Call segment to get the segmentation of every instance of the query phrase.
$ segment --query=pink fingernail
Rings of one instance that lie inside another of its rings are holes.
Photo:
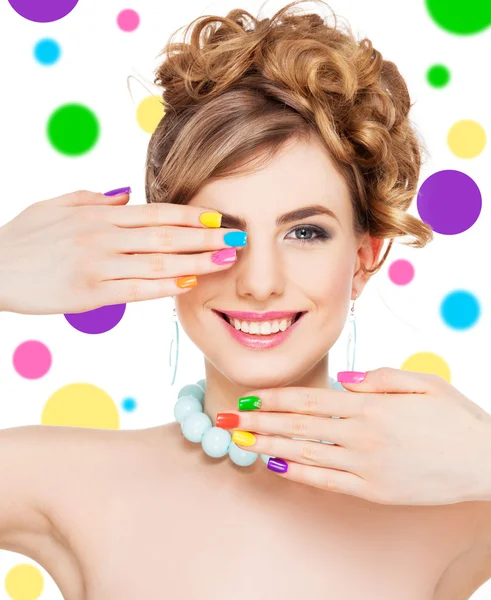
[[[360,383],[364,380],[366,376],[366,372],[346,371],[341,371],[343,372],[338,372],[337,377],[338,382],[345,383]]]
[[[237,256],[235,246],[230,248],[226,248],[213,253],[212,257],[212,261],[216,264],[221,265],[228,264],[236,261]]]

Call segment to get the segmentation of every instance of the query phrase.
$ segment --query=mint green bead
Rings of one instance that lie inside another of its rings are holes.
[[[257,460],[258,454],[254,452],[245,450],[239,447],[233,442],[231,442],[228,453],[232,461],[239,466],[246,467],[251,465]]]
[[[204,378],[196,382],[196,385],[199,385],[203,390],[203,392],[205,392],[206,386],[206,379]]]
[[[196,384],[189,384],[181,388],[178,394],[178,398],[186,395],[190,395],[195,397],[201,402],[203,402],[204,392],[202,388]]]
[[[211,419],[204,412],[196,412],[187,416],[183,421],[181,427],[182,432],[185,438],[194,443],[202,442],[202,440],[206,433],[212,426]]]
[[[209,457],[218,458],[225,456],[228,452],[231,442],[231,435],[227,430],[216,427],[210,427],[204,434],[201,442],[204,451]]]
[[[174,406],[174,416],[177,422],[182,423],[185,418],[189,415],[196,412],[203,412],[203,407],[200,401],[192,395],[181,396]]]

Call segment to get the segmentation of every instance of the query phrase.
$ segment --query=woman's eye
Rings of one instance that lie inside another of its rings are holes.
[[[289,233],[295,233],[299,232],[300,237],[292,238],[296,241],[300,242],[301,244],[308,243],[312,244],[315,243],[321,243],[331,238],[330,233],[320,227],[308,225],[304,225],[296,227]]]

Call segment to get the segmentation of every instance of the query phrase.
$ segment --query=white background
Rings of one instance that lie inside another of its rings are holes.
[[[131,203],[144,203],[144,164],[149,135],[140,129],[135,118],[136,105],[150,93],[161,93],[152,83],[153,72],[162,59],[156,57],[174,31],[202,14],[224,14],[237,6],[257,15],[260,1],[206,3],[194,0],[173,3],[151,0],[133,0],[132,4],[115,0],[81,0],[71,14],[58,22],[42,24],[30,22],[17,15],[5,0],[0,0],[0,50],[1,72],[0,116],[1,193],[0,224],[8,221],[31,203],[80,189],[102,191],[130,185],[133,190]],[[437,170],[454,169],[464,171],[478,183],[483,197],[481,218],[469,231],[457,236],[438,235],[426,249],[413,250],[396,242],[385,267],[369,284],[356,307],[358,329],[357,370],[365,370],[385,366],[399,368],[407,357],[418,351],[431,351],[443,357],[451,367],[452,384],[491,413],[487,376],[489,369],[489,233],[491,222],[489,199],[489,148],[475,159],[465,160],[453,156],[446,143],[448,131],[457,120],[474,119],[489,131],[488,65],[491,47],[490,32],[458,38],[439,29],[428,16],[421,0],[404,3],[381,0],[332,0],[331,7],[350,22],[359,39],[367,35],[386,58],[395,62],[408,83],[413,103],[412,119],[425,139],[432,157],[423,166],[420,183]],[[122,322],[104,335],[85,335],[71,328],[62,316],[26,316],[0,313],[0,422],[2,428],[38,423],[43,405],[56,389],[71,382],[91,382],[108,392],[118,406],[125,396],[136,397],[139,407],[134,413],[121,412],[121,429],[145,428],[173,420],[173,406],[179,388],[204,376],[202,358],[181,329],[180,371],[174,388],[169,388],[167,367],[172,300],[167,299],[128,305]],[[56,153],[44,134],[49,115],[61,104],[77,101],[94,109],[101,123],[101,136],[95,148],[83,157],[71,158]],[[478,324],[468,331],[454,332],[440,321],[438,311],[443,296],[456,288],[468,289],[480,299],[483,314]],[[26,339],[38,339],[47,344],[53,355],[53,366],[46,376],[33,382],[17,376],[12,366],[12,352]],[[43,37],[52,37],[62,46],[62,59],[52,67],[41,66],[33,57],[34,45]],[[396,258],[408,258],[416,268],[416,277],[409,286],[393,286],[387,276],[387,266]],[[444,63],[453,71],[450,85],[440,90],[431,88],[424,79],[428,68],[434,63]],[[124,33],[116,26],[117,13],[126,8],[133,8],[141,15],[140,27],[133,33]],[[0,580],[17,562],[33,562],[16,553],[0,552]],[[344,367],[344,340],[340,339],[331,352],[331,376]],[[46,587],[41,599],[57,600],[62,597],[48,574],[44,571]],[[473,595],[472,600],[491,598],[491,581]],[[284,3],[270,3],[263,15],[269,16]],[[0,600],[8,596],[0,584]],[[131,75],[131,93],[127,89],[127,77]],[[409,212],[417,216],[415,203]]]

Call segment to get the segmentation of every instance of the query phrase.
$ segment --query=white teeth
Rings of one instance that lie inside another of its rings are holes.
[[[252,322],[242,321],[238,319],[229,317],[231,323],[235,328],[236,330],[240,330],[243,332],[258,335],[269,335],[272,333],[276,333],[279,331],[285,331],[292,323],[294,316],[288,319],[267,321],[254,321]]]

